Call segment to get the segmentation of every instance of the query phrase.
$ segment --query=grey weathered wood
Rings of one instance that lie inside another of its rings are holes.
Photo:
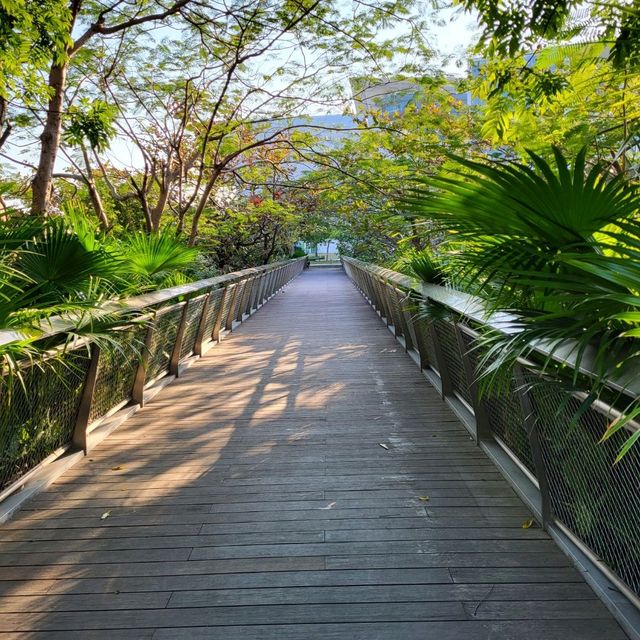
[[[522,528],[530,514],[340,270],[325,269],[306,273],[190,368],[175,382],[0,529],[0,637],[42,637],[68,640],[160,638],[401,640],[484,640],[506,638],[545,640],[622,640],[625,635],[543,530]]]

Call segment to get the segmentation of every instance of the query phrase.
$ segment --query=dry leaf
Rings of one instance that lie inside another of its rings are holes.
[[[107,511],[102,514],[100,519],[103,520],[104,520],[110,516],[110,511]]]
[[[531,519],[524,521],[521,526],[524,529],[528,529],[534,527],[535,527],[535,520]]]
[[[119,465],[115,467],[112,467],[111,470],[113,471],[118,471],[123,469],[123,467]]]
[[[417,498],[421,501],[425,502],[429,500],[430,499],[429,496],[420,496]]]
[[[379,443],[379,446],[386,450],[389,450],[389,447],[385,444],[383,443]]]

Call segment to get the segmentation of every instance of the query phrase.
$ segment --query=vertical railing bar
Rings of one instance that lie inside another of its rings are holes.
[[[198,356],[202,356],[203,354],[204,333],[206,328],[206,322],[211,299],[211,292],[207,294],[202,307],[194,344],[194,353]]]
[[[233,288],[231,291],[231,295],[230,302],[226,318],[224,318],[224,329],[229,331],[232,329],[234,312],[239,284],[238,282],[234,282]]]
[[[133,404],[139,404],[142,408],[144,405],[144,391],[146,376],[146,371],[154,333],[155,329],[156,317],[150,323],[145,336],[143,351],[137,368],[131,394]]]
[[[228,286],[222,288],[223,293],[220,298],[218,311],[216,317],[213,327],[212,332],[210,337],[214,341],[219,341],[219,336],[222,325],[225,302],[229,291]]]
[[[435,357],[438,367],[441,384],[441,391],[442,397],[453,395],[453,387],[446,358],[439,339],[438,333],[435,328],[435,320],[427,323],[427,329],[434,345]],[[426,300],[428,304],[434,304],[430,300]]]
[[[188,299],[184,304],[180,318],[174,343],[169,362],[169,375],[179,376],[179,369],[180,357],[188,313],[190,305],[190,301]]]
[[[73,447],[84,451],[85,455],[87,454],[87,429],[89,425],[89,420],[98,374],[100,355],[100,348],[96,343],[92,343],[90,347],[90,363],[87,371],[80,401],[76,417],[72,439],[72,443]]]

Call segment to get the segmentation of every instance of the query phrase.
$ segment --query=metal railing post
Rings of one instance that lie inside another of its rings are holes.
[[[169,362],[169,375],[179,376],[179,369],[180,357],[186,324],[189,307],[189,300],[187,300],[183,306],[174,343]]]
[[[225,306],[225,302],[227,298],[229,290],[228,286],[223,287],[223,292],[220,298],[219,307],[213,327],[211,336],[210,336],[213,341],[219,341],[219,337],[222,326],[223,318],[223,314]]]
[[[239,286],[239,282],[234,282],[231,292],[230,302],[226,318],[223,319],[224,325],[224,329],[229,331],[232,329],[234,317],[234,313],[236,304],[236,300]]]
[[[134,380],[131,396],[133,404],[139,404],[142,408],[144,405],[144,391],[146,376],[146,369],[148,361],[154,333],[156,320],[154,318],[147,330],[145,337],[143,350],[140,361],[137,368]]]
[[[206,296],[206,297],[202,308],[194,344],[194,353],[198,356],[202,356],[203,352],[204,334],[206,326],[206,321],[210,304],[211,296],[211,291]]]
[[[92,343],[90,348],[91,360],[87,371],[80,401],[76,417],[72,440],[72,446],[78,449],[82,449],[86,456],[87,450],[87,431],[94,393],[96,386],[99,366],[100,354],[100,349],[97,344]]]

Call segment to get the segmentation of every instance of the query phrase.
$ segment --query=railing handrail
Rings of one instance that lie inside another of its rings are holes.
[[[486,306],[479,297],[444,286],[424,283],[398,272],[350,257],[341,257],[344,261],[358,266],[378,275],[389,282],[419,294],[424,299],[444,306],[462,316],[499,332],[515,334],[521,331],[515,316],[504,312],[489,312]],[[574,341],[567,340],[565,344],[559,345],[546,341],[537,341],[532,344],[532,350],[544,358],[550,358],[575,370],[578,359],[579,345]],[[617,392],[633,398],[640,397],[640,371],[633,372],[627,371],[617,375],[611,375],[605,382],[606,386]],[[591,378],[597,378],[595,349],[587,347],[580,356],[579,372]]]
[[[144,309],[157,306],[174,299],[207,290],[251,276],[256,275],[303,260],[305,258],[293,258],[225,274],[147,293],[118,300],[114,299],[107,301],[97,309],[106,314],[125,314],[129,312],[138,312]],[[76,324],[64,317],[55,316],[42,321],[36,337],[40,339],[48,338],[71,331]],[[28,334],[18,330],[0,330],[0,345],[4,345],[33,338],[33,334]]]

